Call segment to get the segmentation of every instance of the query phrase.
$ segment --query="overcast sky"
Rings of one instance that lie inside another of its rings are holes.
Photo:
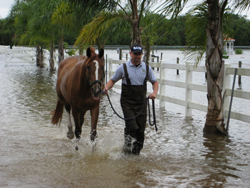
[[[0,0],[0,18],[6,18],[8,16],[12,5],[14,4],[15,0]],[[195,4],[199,2],[202,2],[202,0],[189,0],[189,3],[187,4],[185,9],[183,10],[188,11],[186,10],[190,9],[190,6]],[[250,10],[246,11],[245,10],[244,14],[241,15],[247,15],[247,18],[250,19]]]
[[[10,11],[11,7],[15,1],[16,0],[0,0],[0,18],[6,18],[8,15]]]

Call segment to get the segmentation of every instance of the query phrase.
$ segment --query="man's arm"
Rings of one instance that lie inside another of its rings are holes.
[[[156,100],[157,94],[159,87],[158,81],[156,81],[152,84],[153,88],[153,94],[152,92],[149,96],[149,98],[154,100],[155,98]]]

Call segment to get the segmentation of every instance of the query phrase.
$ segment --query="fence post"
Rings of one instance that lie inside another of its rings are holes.
[[[119,60],[122,60],[122,49],[119,49]]]
[[[241,80],[241,75],[238,75],[238,85],[241,90],[242,85]],[[242,63],[243,62],[239,61],[238,66],[240,69],[242,67]]]
[[[154,56],[155,58],[154,54],[154,50],[152,50],[151,61],[154,62]]]
[[[111,79],[112,69],[112,62],[111,64],[112,59],[109,58],[108,61],[109,69],[108,73],[109,71],[109,81]]]
[[[105,71],[106,69],[105,73],[106,77],[105,75],[105,83],[107,83],[107,77],[108,73],[107,75],[108,71],[108,55],[106,53],[106,57],[105,64],[106,68]]]
[[[159,56],[157,56],[157,63],[159,63]],[[159,71],[159,67],[157,67],[157,71]]]
[[[179,57],[177,57],[177,64],[179,64]],[[177,69],[177,75],[179,75],[179,69]]]
[[[192,90],[189,89],[189,84],[192,83],[192,71],[190,66],[188,65],[186,68],[186,84],[185,93],[186,91],[185,96],[185,117],[187,118],[191,118],[192,116],[192,110],[189,106],[189,101],[193,100],[192,99]]]
[[[165,94],[165,86],[166,85],[162,84],[162,80],[164,79],[164,74],[165,76],[164,72],[165,70],[163,68],[163,64],[165,63],[164,61],[160,61],[160,79],[159,83],[160,87],[160,98],[159,103],[160,109],[164,109],[165,107],[165,103],[163,99],[163,98]]]
[[[227,70],[229,66],[230,68],[230,65],[225,65],[223,62],[224,66],[224,73],[223,84],[223,88],[222,95],[224,95],[225,94],[223,104],[223,108],[224,120],[226,120],[226,117],[229,115],[225,112],[228,110],[229,110],[230,95],[228,92],[227,94],[225,93],[227,89],[230,88],[230,76],[231,75],[227,74]],[[224,122],[225,124],[225,121]]]

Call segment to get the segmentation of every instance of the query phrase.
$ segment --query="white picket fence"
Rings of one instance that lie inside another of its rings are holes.
[[[20,64],[27,63],[32,63],[36,62],[36,48],[34,47],[26,47],[20,46],[22,47],[17,46],[13,46],[12,49],[7,49],[6,52],[6,60],[5,60],[7,65],[10,64],[15,64],[22,63]],[[50,53],[47,49],[43,49],[44,61],[44,62],[48,67],[49,65]],[[58,50],[55,50],[53,57],[55,64],[56,69],[58,65]],[[69,57],[69,56],[66,52],[64,55],[65,58]]]
[[[185,107],[185,117],[189,119],[192,115],[192,109],[194,109],[202,111],[207,112],[207,102],[204,104],[200,104],[192,101],[192,91],[197,91],[204,92],[205,96],[207,92],[207,85],[201,85],[192,83],[193,72],[200,72],[204,73],[204,78],[206,70],[205,66],[198,66],[198,67],[190,65],[178,64],[169,64],[164,61],[161,61],[158,63],[153,62],[149,63],[151,67],[159,68],[160,72],[159,73],[159,78],[157,78],[160,86],[159,91],[157,98],[159,101],[159,108],[165,108],[165,102],[168,102],[183,106]],[[226,90],[225,98],[223,106],[225,118],[228,117],[230,99],[232,90],[231,81],[230,75],[234,75],[235,68],[231,68],[230,66],[225,66],[224,89],[223,94]],[[165,73],[164,69],[166,70],[168,69],[181,70],[186,72],[186,77],[184,82],[169,80],[165,79]],[[185,100],[168,96],[165,87],[170,86],[174,87],[183,88],[185,89]],[[117,65],[126,62],[126,60],[114,60],[107,57],[107,75],[109,80],[114,73],[114,70]],[[232,111],[231,112],[230,118],[250,123],[250,116],[248,111],[247,113],[249,115],[233,111]],[[246,91],[238,90],[234,90],[234,97],[243,99],[250,100],[250,92]],[[237,75],[240,75],[250,77],[250,69],[243,68],[239,68]],[[117,89],[121,89],[120,83],[116,83],[113,87]]]
[[[12,49],[7,49],[6,52],[6,58],[5,60],[7,64],[12,63],[32,63],[36,61],[36,50],[35,48],[27,47],[17,47],[13,46]]]

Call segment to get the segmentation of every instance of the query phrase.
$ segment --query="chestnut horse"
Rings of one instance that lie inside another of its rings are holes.
[[[56,90],[58,98],[56,108],[52,113],[52,124],[57,124],[61,122],[63,111],[63,106],[68,113],[68,120],[69,120],[67,136],[70,140],[74,138],[74,134],[72,128],[71,118],[70,114],[72,109],[72,113],[75,125],[75,135],[77,139],[79,139],[82,131],[82,127],[84,120],[84,116],[87,111],[90,110],[91,118],[91,131],[90,138],[93,142],[97,135],[97,131],[96,131],[99,114],[99,109],[100,97],[102,89],[102,85],[104,80],[105,75],[104,70],[104,51],[102,48],[97,56],[93,47],[89,47],[86,52],[87,56],[73,56],[66,59],[61,62],[58,69],[58,75],[57,79]]]

